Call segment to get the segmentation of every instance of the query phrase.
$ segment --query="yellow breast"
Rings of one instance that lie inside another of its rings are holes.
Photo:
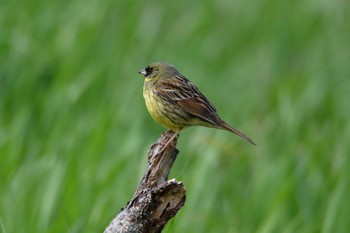
[[[150,114],[155,121],[160,124],[164,127],[169,129],[176,130],[174,131],[184,128],[182,127],[177,125],[172,122],[167,116],[167,114],[171,114],[167,112],[168,106],[164,106],[164,104],[160,99],[150,88],[146,88],[144,87],[143,95],[145,100],[146,106]]]

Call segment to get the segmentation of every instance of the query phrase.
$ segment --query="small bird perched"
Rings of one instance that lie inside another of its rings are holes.
[[[199,89],[184,76],[172,65],[162,62],[156,62],[139,71],[145,78],[144,80],[143,95],[145,99],[146,106],[150,114],[154,120],[163,126],[175,132],[171,139],[166,144],[164,148],[177,136],[182,129],[191,126],[203,126],[207,127],[227,130],[241,137],[252,144],[256,145],[251,139],[238,130],[232,127],[222,120],[217,113],[215,107],[209,101],[199,90]]]

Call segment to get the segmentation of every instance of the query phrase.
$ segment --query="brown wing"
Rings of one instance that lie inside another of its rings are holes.
[[[161,98],[172,103],[173,104],[178,105],[182,109],[188,113],[196,117],[209,123],[209,124],[218,125],[217,119],[218,119],[215,107],[211,104],[205,96],[199,91],[197,87],[182,75],[178,75],[173,78],[172,82],[168,79],[160,83],[157,89],[159,94]]]

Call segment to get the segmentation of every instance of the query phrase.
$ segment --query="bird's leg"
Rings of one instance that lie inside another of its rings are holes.
[[[177,130],[169,140],[164,144],[159,153],[162,153],[169,145],[179,134],[180,130]]]

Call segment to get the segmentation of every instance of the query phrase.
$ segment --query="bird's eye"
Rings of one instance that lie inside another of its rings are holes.
[[[151,73],[152,75],[153,69],[154,68],[148,67],[146,68],[145,69],[146,73],[146,77],[150,75]]]

